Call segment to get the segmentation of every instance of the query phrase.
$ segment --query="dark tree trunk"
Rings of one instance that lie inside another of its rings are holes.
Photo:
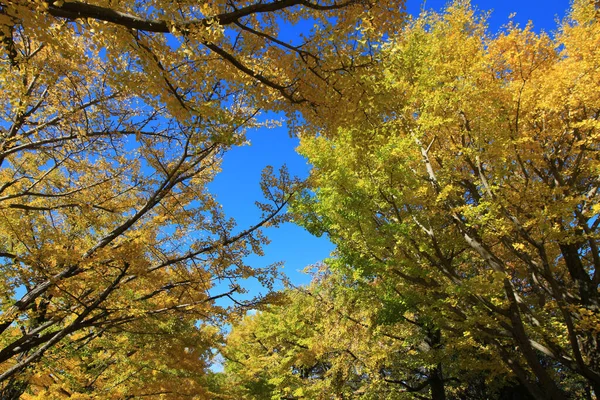
[[[445,388],[442,370],[440,363],[436,368],[432,369],[429,377],[429,381],[432,399],[433,400],[446,400]]]
[[[21,396],[26,390],[29,384],[25,381],[20,380],[11,378],[10,380],[3,385],[0,386],[0,400],[20,400]]]

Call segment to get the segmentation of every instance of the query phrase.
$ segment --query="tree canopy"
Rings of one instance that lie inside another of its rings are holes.
[[[299,221],[317,234],[327,233],[337,247],[346,275],[388,287],[381,300],[397,318],[410,317],[419,327],[439,330],[439,373],[447,386],[454,377],[450,361],[464,345],[471,348],[470,355],[461,359],[466,370],[481,352],[512,373],[535,399],[585,398],[600,392],[598,338],[599,315],[598,188],[598,139],[600,99],[595,88],[600,81],[598,55],[600,35],[596,4],[578,0],[554,37],[532,31],[532,26],[509,25],[494,37],[485,33],[485,20],[477,16],[467,2],[456,2],[441,14],[428,14],[416,19],[383,47],[377,67],[361,79],[371,91],[361,104],[365,117],[351,124],[325,127],[318,135],[303,134],[300,150],[314,166],[312,177],[314,191],[296,206]],[[445,398],[434,387],[430,384],[432,398]]]
[[[448,336],[414,306],[410,307],[400,299],[392,283],[358,278],[347,272],[353,267],[341,264],[339,259],[322,266],[309,286],[287,290],[282,299],[235,324],[223,350],[226,361],[227,387],[234,389],[227,393],[234,398],[254,399],[289,398],[325,399],[329,398],[358,399],[427,399],[431,398],[478,399],[506,398],[524,391],[515,379],[509,368],[493,361],[496,354],[486,349],[474,347],[472,337]]]
[[[275,0],[267,1],[0,0],[0,106],[0,397],[10,399],[81,398],[316,399],[320,398],[411,399],[504,399],[518,393],[528,399],[595,399],[600,393],[600,308],[599,196],[600,34],[597,1],[575,0],[568,16],[553,35],[535,32],[532,25],[509,24],[496,34],[487,33],[485,17],[476,13],[468,1],[454,1],[443,11],[405,21],[400,1]],[[270,125],[259,116],[263,110],[283,112],[301,141],[299,150],[313,166],[307,183],[266,167],[261,184],[265,199],[256,225],[238,228],[207,189],[227,151],[246,142],[246,130]],[[292,219],[317,235],[327,234],[338,250],[317,272],[313,284],[241,303],[235,297],[244,291],[239,279],[255,277],[269,288],[277,271],[247,266],[246,255],[262,253],[264,228]],[[284,27],[312,24],[310,31],[289,39]],[[217,351],[226,359],[223,374],[209,371]],[[219,300],[230,299],[236,306],[226,307]]]
[[[262,185],[267,203],[259,205],[264,215],[254,226],[236,228],[207,189],[226,151],[245,142],[245,130],[267,124],[257,117],[264,108],[294,114],[302,107],[313,110],[320,95],[336,87],[333,77],[339,69],[352,70],[357,62],[371,62],[367,53],[352,51],[347,35],[358,37],[362,20],[380,24],[382,33],[393,27],[382,17],[387,13],[400,14],[396,3],[354,1],[311,2],[302,0],[265,2],[197,1],[0,1],[0,78],[3,91],[0,126],[0,243],[2,299],[0,305],[0,398],[48,398],[78,396],[84,398],[186,397],[210,398],[207,369],[222,338],[219,328],[233,311],[217,306],[214,301],[245,291],[235,280],[253,276],[268,286],[273,280],[273,270],[252,268],[244,262],[245,255],[262,252],[262,226],[274,226],[286,219],[282,211],[299,184],[283,170],[278,175],[265,170]],[[290,44],[278,38],[280,24],[292,24],[304,19],[314,21],[314,29]]]

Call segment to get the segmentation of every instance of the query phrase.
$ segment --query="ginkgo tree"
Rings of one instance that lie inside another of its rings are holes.
[[[234,280],[253,276],[269,284],[273,271],[253,269],[242,260],[251,252],[259,253],[264,240],[259,228],[285,220],[281,213],[298,184],[283,171],[278,176],[265,172],[262,186],[269,203],[261,205],[264,217],[253,226],[237,230],[206,187],[218,171],[223,154],[231,147],[245,143],[245,130],[266,124],[256,118],[262,109],[283,110],[293,117],[299,111],[319,116],[318,104],[325,99],[340,98],[345,89],[354,90],[349,74],[372,63],[369,39],[393,30],[400,17],[400,2],[275,0],[271,2],[185,1],[180,2],[0,0],[0,80],[2,87],[0,130],[0,254],[2,262],[0,332],[0,389],[2,398],[43,398],[212,397],[202,380],[221,335],[214,327],[227,319],[228,311],[215,305],[215,300],[244,290]],[[279,38],[279,26],[304,20],[314,21],[313,31],[291,44]],[[215,293],[216,281],[232,281],[230,287]]]
[[[355,266],[341,265],[340,258],[329,260],[329,265],[323,266],[309,286],[287,289],[277,303],[268,306],[234,324],[224,347],[226,386],[232,388],[227,394],[240,399],[299,398],[323,399],[332,398],[355,399],[416,399],[438,398],[483,400],[509,395],[523,389],[517,385],[510,370],[501,364],[490,362],[495,355],[472,346],[472,338],[455,335],[451,342],[435,325],[429,324],[424,316],[419,314],[416,307],[409,310],[398,301],[398,296],[389,281],[366,278],[347,272]],[[465,356],[473,359],[468,363],[464,361]]]
[[[83,347],[86,351],[118,332],[138,331],[147,335],[158,334],[172,324],[176,330],[169,335],[201,335],[196,323],[219,315],[211,301],[216,297],[209,292],[215,280],[261,273],[243,264],[242,257],[258,249],[263,240],[256,230],[261,224],[278,222],[278,214],[292,190],[291,182],[281,182],[280,190],[272,188],[274,207],[265,205],[264,219],[250,229],[236,233],[233,222],[226,220],[218,205],[205,188],[217,171],[222,153],[242,138],[243,130],[249,127],[254,110],[235,109],[222,113],[231,120],[220,124],[196,120],[186,124],[176,121],[162,108],[145,106],[138,99],[110,88],[90,63],[80,63],[74,60],[85,59],[85,46],[74,47],[70,58],[54,59],[53,48],[23,40],[22,44],[44,46],[18,68],[11,69],[13,79],[5,81],[3,148],[2,193],[3,280],[2,349],[2,378],[7,383],[5,397],[14,397],[12,381],[45,357],[63,363],[74,348]],[[81,385],[91,392],[100,381],[91,373],[89,381]],[[61,375],[43,363],[39,367],[48,374]],[[222,297],[240,290],[232,286]],[[109,352],[110,346],[101,346],[97,352]],[[115,351],[128,353],[124,344]]]
[[[596,88],[600,82],[598,6],[594,1],[578,0],[553,37],[532,31],[532,26],[509,25],[495,36],[486,35],[484,19],[477,17],[468,2],[455,2],[444,13],[425,15],[411,22],[401,33],[390,38],[379,56],[381,63],[360,78],[366,94],[358,103],[364,113],[337,117],[351,123],[323,125],[318,135],[309,130],[302,136],[300,150],[314,166],[311,177],[315,192],[296,204],[298,220],[317,234],[327,233],[337,245],[340,256],[355,269],[348,273],[388,282],[390,305],[398,304],[397,312],[425,317],[442,332],[439,347],[450,347],[457,338],[470,339],[474,353],[490,351],[497,363],[503,363],[535,399],[591,398],[600,394],[599,305],[600,268],[598,201],[599,172],[598,144],[600,97]],[[407,303],[406,293],[418,300]],[[441,369],[442,379],[452,378]]]

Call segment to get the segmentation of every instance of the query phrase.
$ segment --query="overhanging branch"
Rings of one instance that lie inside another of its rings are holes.
[[[177,24],[173,22],[164,20],[153,20],[147,19],[107,7],[98,6],[78,1],[66,1],[59,5],[54,0],[47,1],[49,13],[54,16],[73,20],[87,18],[114,23],[129,28],[147,32],[166,33],[171,32],[171,27],[175,27],[181,30],[185,30],[195,27],[207,27],[215,23],[222,25],[230,25],[249,15],[279,11],[291,7],[298,5],[318,11],[325,11],[341,9],[356,4],[365,2],[361,0],[349,0],[328,5],[322,5],[303,0],[282,0],[265,3],[256,3],[228,12],[221,13],[210,17]]]

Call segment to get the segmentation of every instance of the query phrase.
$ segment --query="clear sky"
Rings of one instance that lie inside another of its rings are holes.
[[[261,171],[265,166],[272,165],[277,170],[283,163],[287,164],[291,174],[306,177],[309,171],[309,166],[304,158],[294,152],[298,143],[297,139],[289,137],[285,124],[280,128],[251,131],[248,136],[252,145],[234,149],[225,156],[223,171],[209,187],[216,194],[227,215],[236,219],[240,230],[258,221],[259,214],[253,202],[261,198],[259,183]],[[297,285],[309,283],[310,277],[300,271],[309,265],[320,261],[328,257],[333,249],[333,245],[325,237],[315,238],[300,228],[291,224],[287,224],[277,229],[270,229],[265,232],[272,242],[265,250],[265,257],[251,257],[247,260],[249,265],[260,267],[279,261],[285,262],[284,273]],[[563,18],[570,5],[569,0],[494,0],[471,0],[472,4],[481,11],[493,11],[489,20],[489,31],[496,32],[509,21],[509,14],[516,13],[514,21],[522,25],[532,20],[536,31],[543,30],[549,33],[556,29],[556,18]],[[440,10],[448,2],[443,0],[433,0],[421,1],[407,0],[407,11],[413,15],[417,15],[423,6],[427,9]],[[266,291],[250,281],[244,284],[254,293]],[[286,36],[295,32],[285,32]]]
[[[572,3],[568,0],[471,0],[471,4],[481,11],[492,11],[489,23],[490,32],[497,32],[500,27],[508,22],[510,13],[516,13],[514,20],[524,26],[530,19],[534,24],[535,31],[542,30],[550,32],[556,28],[556,17],[562,19]],[[407,11],[412,15],[418,14],[422,4],[425,4],[426,9],[440,10],[448,2],[444,0],[431,0],[415,1],[407,0]]]

